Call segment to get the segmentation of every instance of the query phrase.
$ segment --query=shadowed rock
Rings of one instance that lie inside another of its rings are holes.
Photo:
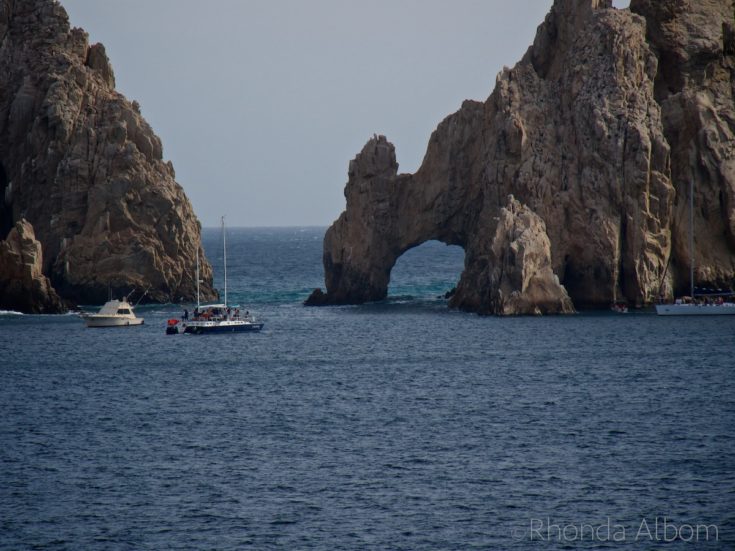
[[[29,313],[56,313],[63,312],[64,308],[60,299],[47,278],[42,274],[42,246],[35,238],[32,225],[24,220],[20,220],[13,227],[4,241],[0,241],[0,303],[4,308]]]

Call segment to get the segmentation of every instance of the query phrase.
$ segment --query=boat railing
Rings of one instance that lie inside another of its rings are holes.
[[[200,322],[205,321],[243,321],[253,323],[255,322],[254,318],[249,311],[242,313],[239,308],[225,312],[220,312],[214,313],[210,311],[198,312],[191,317],[190,320],[185,317],[182,317],[182,321],[194,321]]]

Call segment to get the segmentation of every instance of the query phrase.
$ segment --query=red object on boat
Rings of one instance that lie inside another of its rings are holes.
[[[168,326],[173,326],[178,324],[179,320],[177,319],[169,319],[167,322]]]

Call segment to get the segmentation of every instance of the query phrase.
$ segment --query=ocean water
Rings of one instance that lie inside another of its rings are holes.
[[[462,250],[432,242],[405,254],[394,269],[390,298],[379,304],[308,309],[299,304],[322,281],[321,250],[322,228],[288,229],[230,229],[228,233],[229,298],[266,322],[261,334],[165,336],[164,321],[182,311],[177,305],[139,307],[146,324],[138,328],[87,330],[78,316],[0,316],[0,549],[636,549],[734,549],[735,537],[735,318],[659,318],[647,312],[621,315],[601,312],[562,317],[489,319],[449,310],[440,296],[456,283],[464,263]],[[221,288],[220,231],[205,230],[205,245]]]

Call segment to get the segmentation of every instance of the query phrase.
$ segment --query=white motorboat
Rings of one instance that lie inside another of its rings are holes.
[[[94,314],[81,314],[86,323],[87,327],[99,328],[106,327],[121,327],[142,325],[145,319],[136,317],[133,307],[127,300],[127,297],[120,300],[111,300],[105,303],[98,313]]]

